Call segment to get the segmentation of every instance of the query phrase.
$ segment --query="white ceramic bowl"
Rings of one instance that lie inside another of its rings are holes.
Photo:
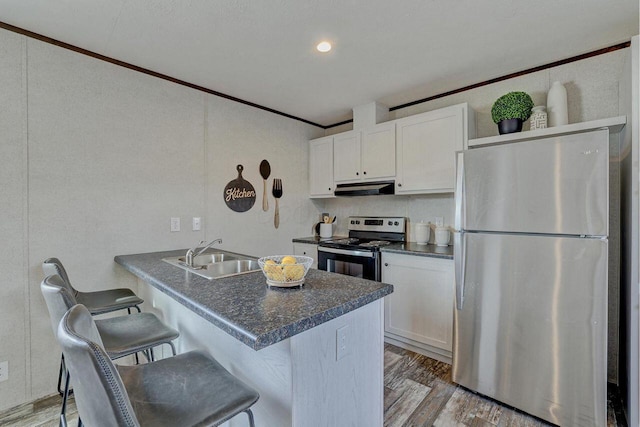
[[[301,286],[304,282],[305,277],[309,269],[313,263],[313,258],[305,256],[283,255],[261,257],[258,261],[260,267],[267,280],[268,286],[287,287]],[[281,262],[284,257],[294,257],[297,263],[282,264]]]

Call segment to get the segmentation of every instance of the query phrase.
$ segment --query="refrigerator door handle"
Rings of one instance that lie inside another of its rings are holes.
[[[455,204],[455,209],[454,226],[456,231],[462,230],[464,226],[464,210],[463,203],[464,199],[463,195],[464,191],[464,152],[458,152],[456,161],[457,165],[456,172]]]
[[[464,237],[464,232],[459,231],[454,233],[454,253],[456,292],[456,306],[458,310],[462,310],[463,306],[465,276],[466,246],[466,240]]]

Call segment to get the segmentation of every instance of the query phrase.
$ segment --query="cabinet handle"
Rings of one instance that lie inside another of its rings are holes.
[[[387,267],[390,265],[387,263],[385,263],[384,266]]]
[[[366,175],[366,171],[364,171],[363,174]]]
[[[356,172],[356,176],[360,175],[359,174],[359,172]]]
[[[398,183],[398,187],[402,187],[402,184],[400,183]]]
[[[329,186],[328,190],[331,191],[331,188]]]

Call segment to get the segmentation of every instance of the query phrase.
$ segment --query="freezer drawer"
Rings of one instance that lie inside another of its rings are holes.
[[[472,149],[458,153],[458,162],[456,200],[456,229],[464,230],[604,236],[608,235],[609,144],[607,129],[593,132]]]
[[[462,308],[455,311],[455,326],[453,356],[453,381],[556,424],[564,426],[606,426],[606,399],[607,241],[603,239],[470,233],[463,233],[458,255],[463,251],[466,256],[463,274],[457,274],[457,286],[462,286]]]

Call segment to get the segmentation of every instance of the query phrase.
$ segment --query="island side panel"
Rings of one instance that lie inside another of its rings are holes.
[[[367,426],[374,427],[383,425],[383,373],[384,351],[384,323],[383,298],[291,338],[291,344],[293,387],[293,426]],[[342,352],[337,349],[346,332],[346,351]]]
[[[138,278],[139,296],[145,300],[142,311],[155,313],[165,322],[179,331],[180,335],[175,344],[178,353],[194,350],[204,350],[218,360],[227,370],[259,392],[261,398],[252,408],[255,417],[256,425],[292,427],[292,399],[291,394],[292,386],[290,350],[290,340],[285,340],[260,350],[256,351],[231,336],[170,297],[142,280]],[[248,425],[246,415],[239,415],[223,425],[231,427]],[[168,346],[163,346],[161,357],[171,357],[171,352]],[[155,354],[159,356],[160,352],[156,350]]]

